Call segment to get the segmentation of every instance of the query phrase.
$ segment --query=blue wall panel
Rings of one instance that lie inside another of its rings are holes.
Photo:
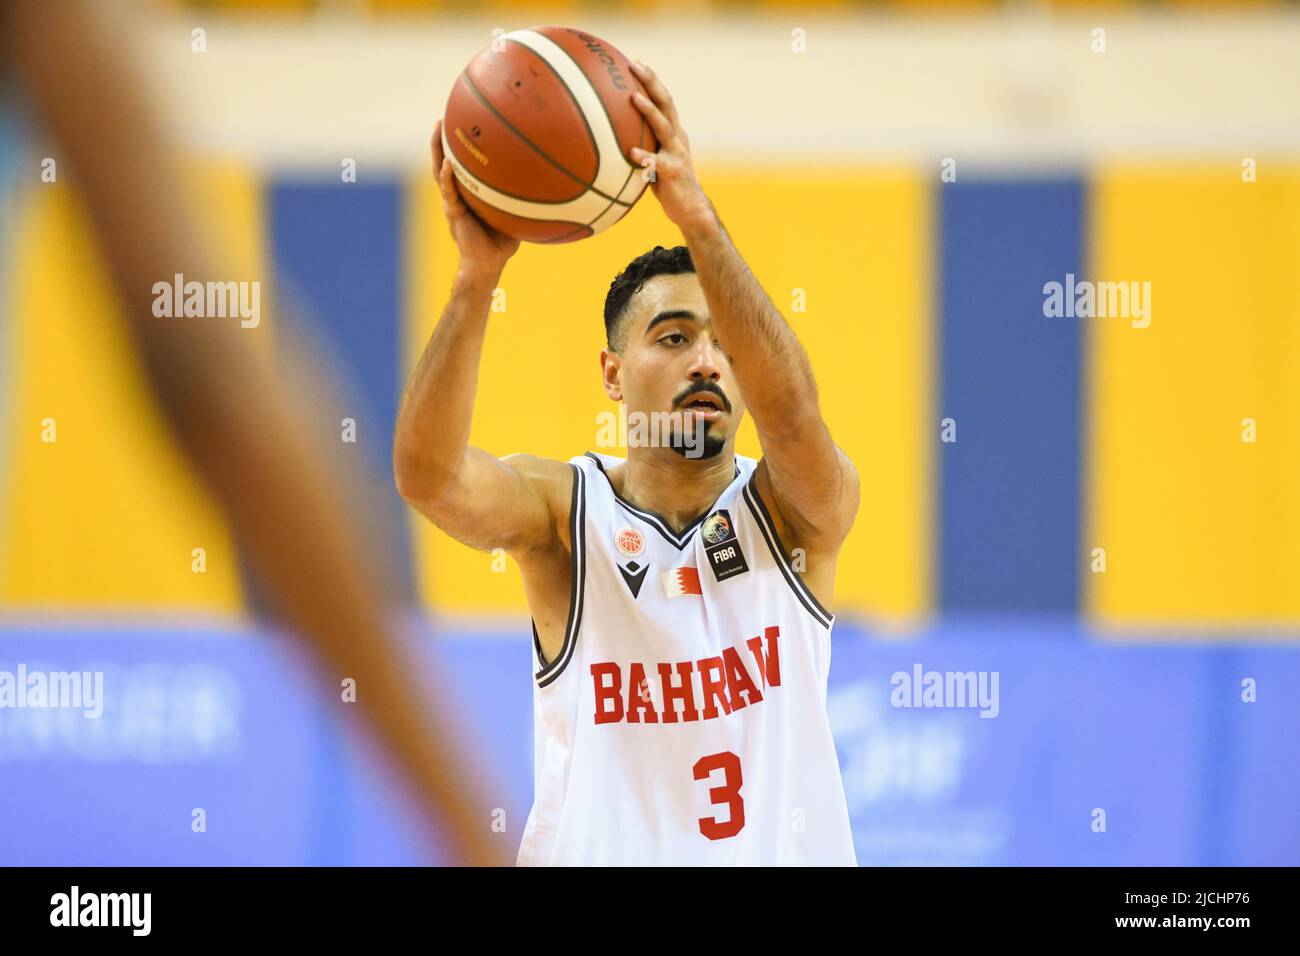
[[[268,189],[269,230],[281,301],[304,303],[307,309],[307,332],[326,349],[325,360],[335,386],[345,393],[342,414],[357,421],[357,448],[362,451],[377,488],[370,489],[386,505],[379,539],[393,546],[393,556],[402,588],[410,588],[412,572],[409,532],[404,509],[392,481],[392,435],[403,383],[402,350],[403,264],[402,189],[397,179],[383,178],[367,183],[316,182],[293,179],[272,182]],[[329,441],[339,442],[341,430],[337,415],[320,424]]]
[[[1082,274],[1084,185],[1078,179],[960,183],[940,187],[939,307],[940,347],[939,417],[956,420],[956,442],[939,444],[938,588],[942,610],[961,612],[1074,612],[1079,605],[1081,364],[1082,329],[1079,320],[1043,317],[1043,284]]]

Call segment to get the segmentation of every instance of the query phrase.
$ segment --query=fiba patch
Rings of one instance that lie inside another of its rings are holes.
[[[706,518],[701,529],[701,536],[705,546],[708,563],[714,574],[716,581],[721,582],[749,570],[729,515],[725,509],[720,509]]]

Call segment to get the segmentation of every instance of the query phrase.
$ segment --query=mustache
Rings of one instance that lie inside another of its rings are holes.
[[[711,382],[700,382],[690,388],[674,401],[674,407],[680,406],[688,402],[695,396],[706,392],[717,396],[722,403],[725,411],[730,414],[732,410],[731,403],[720,387]]]

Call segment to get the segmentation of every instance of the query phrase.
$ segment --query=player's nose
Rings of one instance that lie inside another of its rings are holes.
[[[692,352],[689,373],[692,380],[701,378],[716,381],[721,378],[721,369],[720,360],[723,356],[723,352],[705,338],[701,337]]]

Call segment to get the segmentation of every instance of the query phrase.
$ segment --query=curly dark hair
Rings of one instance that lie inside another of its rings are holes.
[[[632,296],[642,289],[646,281],[657,275],[691,273],[696,271],[688,249],[684,244],[669,249],[658,245],[651,250],[635,258],[612,282],[605,301],[604,316],[608,347],[614,352],[621,353],[627,344],[626,324],[623,320]]]

